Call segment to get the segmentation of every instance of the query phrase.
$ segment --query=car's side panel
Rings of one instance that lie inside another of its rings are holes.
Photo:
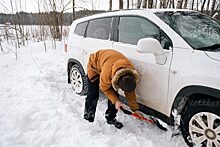
[[[138,102],[162,113],[166,112],[167,104],[167,96],[168,88],[169,70],[170,64],[172,57],[172,52],[168,52],[166,53],[167,57],[167,61],[164,65],[160,65],[156,64],[155,56],[151,53],[145,53],[147,54],[139,53],[137,51],[137,47],[134,45],[122,44],[124,43],[116,42],[118,43],[114,43],[113,47],[127,56],[134,64],[140,75],[140,81],[137,85],[136,94],[137,92]]]
[[[175,99],[176,98],[178,97],[178,94],[183,88],[191,86],[198,86],[207,87],[220,90],[219,89],[220,85],[219,79],[220,75],[220,64],[218,61],[210,60],[210,58],[203,52],[205,51],[191,50],[175,49],[173,55],[173,61],[171,67],[171,72],[169,82],[170,80],[170,89],[169,87],[167,114],[171,114],[172,109],[171,109]],[[207,91],[207,95],[209,92],[211,91]],[[194,91],[197,92],[199,91]]]

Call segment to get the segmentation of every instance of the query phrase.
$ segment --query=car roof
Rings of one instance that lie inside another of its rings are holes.
[[[102,13],[96,14],[91,15],[80,18],[74,21],[76,23],[89,20],[92,19],[94,19],[100,17],[106,17],[111,16],[124,15],[126,14],[127,15],[144,14],[149,13],[153,14],[157,12],[172,12],[183,11],[181,12],[185,11],[185,12],[189,11],[193,11],[194,10],[182,9],[123,9],[123,10],[107,11]]]

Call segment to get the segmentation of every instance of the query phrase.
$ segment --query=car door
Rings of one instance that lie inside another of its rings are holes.
[[[83,53],[83,64],[86,65],[88,65],[87,64],[89,57],[90,54],[100,49],[108,49],[112,48],[113,41],[110,41],[111,31],[113,18],[111,17],[103,17],[105,18],[100,18],[89,20],[89,22],[86,31],[85,37],[83,41],[83,48],[84,46]]]
[[[168,82],[169,76],[170,65],[172,57],[172,51],[171,49],[172,43],[168,36],[157,26],[146,18],[137,16],[122,16],[117,18],[118,23],[115,42],[113,44],[113,48],[121,52],[131,60],[134,64],[140,75],[140,81],[137,85],[137,89],[136,89],[138,100],[141,103],[149,107],[162,113],[166,113],[167,100],[167,96],[169,84]],[[137,53],[137,44],[139,39],[144,38],[152,37],[158,39],[161,43],[161,44],[164,49],[167,59],[166,63],[163,65],[156,64],[155,57],[153,53]]]

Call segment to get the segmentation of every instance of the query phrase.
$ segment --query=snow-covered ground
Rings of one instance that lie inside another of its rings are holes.
[[[101,97],[98,104],[96,116],[94,123],[89,123],[83,119],[84,98],[74,94],[71,88],[67,83],[66,62],[66,54],[63,50],[63,46],[59,43],[56,51],[49,46],[47,54],[44,51],[44,47],[42,42],[38,43],[33,43],[27,46],[19,49],[19,53],[18,60],[15,60],[15,56],[11,53],[4,53],[0,52],[0,147],[88,147],[162,147],[186,147],[186,146],[181,136],[171,139],[172,130],[165,132],[160,130],[155,126],[145,123],[125,115],[121,112],[118,113],[118,120],[123,122],[124,126],[121,130],[109,125],[105,122],[104,113],[107,106],[107,99],[103,96]]]

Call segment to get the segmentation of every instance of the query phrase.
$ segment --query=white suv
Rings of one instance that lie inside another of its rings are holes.
[[[71,26],[68,43],[68,53],[69,59],[67,64],[68,80],[77,94],[81,95],[85,95],[87,91],[86,75],[88,58],[90,54],[100,49],[114,49],[119,51],[129,58],[134,64],[141,76],[136,90],[138,99],[142,112],[158,117],[172,126],[177,115],[181,116],[180,127],[184,138],[188,145],[201,144],[208,147],[220,147],[220,22],[207,16],[195,11],[183,10],[175,10],[165,9],[163,10],[126,10],[110,12],[95,15],[82,18],[74,21]]]

